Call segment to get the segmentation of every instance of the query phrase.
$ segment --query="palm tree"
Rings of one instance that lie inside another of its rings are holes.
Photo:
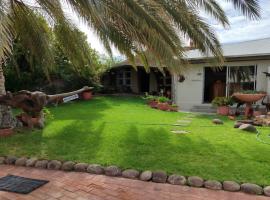
[[[14,38],[19,36],[25,47],[32,53],[39,56],[45,67],[50,68],[53,64],[53,60],[48,43],[49,37],[46,36],[44,28],[36,19],[35,12],[41,13],[51,26],[59,25],[61,27],[58,32],[58,36],[66,52],[72,55],[79,58],[83,56],[83,52],[79,50],[75,37],[72,33],[73,26],[67,18],[63,10],[63,3],[68,6],[87,24],[96,32],[108,52],[111,53],[111,47],[114,46],[134,64],[135,56],[139,56],[147,69],[148,65],[148,58],[145,52],[155,59],[158,67],[167,66],[170,71],[179,73],[187,64],[184,58],[185,49],[184,46],[184,40],[179,37],[179,34],[193,41],[196,47],[204,54],[211,53],[215,56],[218,62],[222,62],[223,60],[220,44],[213,30],[200,16],[201,11],[205,12],[225,27],[229,26],[229,22],[223,10],[217,0],[117,0],[31,0],[0,0],[0,94],[5,94],[5,89],[2,65],[10,54],[12,54],[12,45]],[[250,18],[260,18],[258,0],[222,0],[225,2],[230,2],[246,16]],[[0,109],[0,127],[11,126],[11,117],[9,109],[3,106]]]

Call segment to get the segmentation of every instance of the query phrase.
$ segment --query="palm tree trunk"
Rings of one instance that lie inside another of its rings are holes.
[[[7,128],[12,128],[16,127],[17,122],[16,118],[13,117],[12,112],[10,107],[5,105],[0,105],[0,129]],[[2,95],[6,94],[5,85],[5,79],[2,66],[0,63],[0,95]]]

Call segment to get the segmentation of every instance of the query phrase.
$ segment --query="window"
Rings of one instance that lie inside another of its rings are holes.
[[[238,92],[244,90],[256,90],[256,78],[257,70],[256,66],[232,66],[230,67],[229,68],[229,80],[228,78],[229,95],[231,95],[235,92]]]
[[[121,69],[121,70],[117,72],[117,85],[122,86],[130,86],[131,84],[131,70],[129,69]]]

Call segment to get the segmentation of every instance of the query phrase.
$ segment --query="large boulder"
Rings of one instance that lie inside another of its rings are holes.
[[[263,192],[263,191],[262,187],[259,186],[255,184],[249,183],[245,183],[241,185],[241,191],[242,191],[249,194],[261,195]]]
[[[71,161],[67,161],[63,163],[61,169],[64,171],[72,171],[74,168],[75,163]]]
[[[49,162],[48,165],[48,169],[55,170],[59,170],[61,168],[62,164],[60,161],[56,160],[53,160]]]
[[[75,163],[74,170],[74,171],[81,172],[86,172],[87,170],[88,164],[86,163],[77,163],[76,165]]]
[[[89,173],[96,174],[104,174],[104,169],[101,165],[95,164],[90,164],[87,169],[88,174]]]
[[[266,196],[270,197],[270,186],[265,186],[267,187],[264,187],[263,191],[265,196]]]
[[[221,190],[222,189],[222,185],[219,181],[213,180],[208,180],[204,182],[205,189],[206,188],[214,190]]]
[[[241,122],[235,122],[234,127],[234,128],[238,128],[242,125],[244,124]]]
[[[168,178],[167,182],[174,185],[185,185],[187,181],[185,177],[183,176],[178,175],[174,174],[172,176],[171,174]]]
[[[27,160],[26,163],[26,167],[34,167],[36,163],[38,160],[35,158],[31,158]]]
[[[29,160],[25,157],[21,157],[23,158],[20,158],[15,161],[15,165],[18,166],[25,166],[26,165],[26,161]]]
[[[158,183],[165,183],[167,180],[167,176],[166,172],[162,171],[155,171],[154,173],[153,171],[152,177],[152,181]]]
[[[257,133],[257,131],[256,127],[250,124],[243,124],[238,128],[241,130],[253,133]]]
[[[17,159],[17,157],[10,155],[11,156],[7,156],[5,160],[5,163],[10,165],[15,164],[15,163]]]
[[[35,167],[38,168],[46,169],[48,164],[48,160],[38,160],[37,162],[36,160]]]
[[[140,176],[140,180],[145,181],[150,181],[152,178],[152,172],[148,170],[143,172],[142,172]]]
[[[106,167],[105,170],[105,175],[110,176],[121,176],[122,174],[122,172],[120,168],[116,166],[108,166],[110,167]]]
[[[132,169],[126,169],[128,170],[124,170],[122,173],[122,176],[126,178],[135,179],[137,179],[138,178],[140,174],[139,171]]]
[[[240,186],[237,182],[231,181],[224,181],[223,184],[223,189],[226,191],[235,192],[240,190]]]
[[[195,187],[202,187],[204,185],[204,181],[201,177],[195,176],[190,176],[192,177],[188,177],[188,185]]]

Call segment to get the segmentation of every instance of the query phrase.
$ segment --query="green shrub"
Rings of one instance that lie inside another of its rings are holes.
[[[45,119],[49,120],[54,119],[54,116],[48,108],[44,107],[43,110],[43,112]]]
[[[219,106],[217,107],[222,106],[226,106],[233,105],[234,103],[233,99],[230,97],[215,97],[213,101],[211,102],[213,106]]]
[[[143,99],[149,101],[147,102],[153,101],[157,101],[158,100],[158,96],[150,95],[146,92],[144,97],[143,98]]]
[[[160,97],[158,97],[158,102],[163,103],[169,102],[171,100],[166,97],[162,96]]]

